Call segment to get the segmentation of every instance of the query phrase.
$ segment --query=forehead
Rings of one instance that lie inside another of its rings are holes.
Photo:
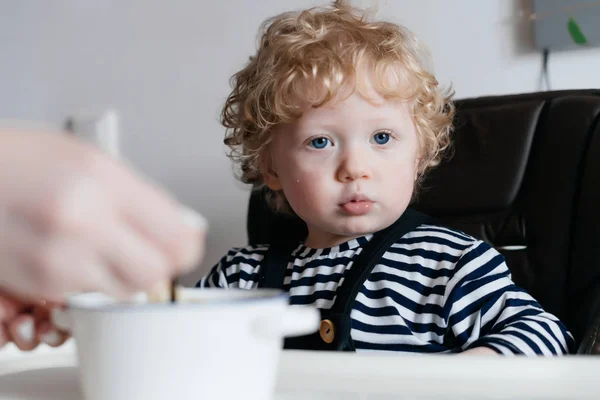
[[[295,122],[299,125],[315,124],[335,122],[341,124],[363,124],[383,122],[399,124],[412,121],[409,102],[405,100],[397,98],[388,99],[377,93],[373,93],[369,98],[360,93],[355,92],[349,96],[335,99],[319,107],[306,107],[299,119]]]

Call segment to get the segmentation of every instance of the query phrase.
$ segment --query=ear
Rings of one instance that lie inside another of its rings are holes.
[[[279,178],[275,172],[271,169],[269,169],[265,172],[264,177],[264,181],[267,187],[273,191],[278,191],[282,190],[282,186],[280,182]]]
[[[267,187],[273,191],[278,191],[282,190],[281,182],[274,168],[272,160],[270,159],[270,155],[266,152],[261,155],[259,163],[264,182]]]

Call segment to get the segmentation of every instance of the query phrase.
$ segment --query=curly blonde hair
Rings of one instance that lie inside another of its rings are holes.
[[[233,89],[222,110],[221,122],[228,129],[224,142],[230,149],[229,157],[240,166],[239,179],[258,188],[264,188],[264,174],[268,164],[265,150],[271,139],[273,130],[278,124],[291,122],[301,117],[302,111],[308,107],[319,107],[339,97],[343,90],[350,89],[349,94],[356,90],[365,97],[368,91],[367,75],[376,91],[386,99],[402,99],[410,102],[420,142],[421,154],[418,170],[417,189],[427,169],[439,164],[445,151],[449,148],[454,111],[451,89],[443,90],[425,64],[425,53],[412,33],[402,26],[388,22],[370,21],[362,11],[339,0],[329,6],[312,8],[304,11],[283,13],[265,21],[262,26],[258,50],[246,66],[231,78]],[[267,191],[269,203],[277,210],[289,210],[284,193]]]

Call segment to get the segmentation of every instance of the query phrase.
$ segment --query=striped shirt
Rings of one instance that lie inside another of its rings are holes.
[[[458,231],[433,225],[421,225],[401,238],[387,250],[369,275],[355,299],[351,313],[351,336],[357,351],[394,351],[428,353],[458,352],[477,347],[487,347],[503,354],[536,354],[543,355],[564,354],[574,349],[574,340],[564,325],[554,316],[544,311],[537,301],[513,282],[502,255],[484,242]],[[292,305],[312,305],[320,309],[330,309],[336,300],[336,292],[344,283],[344,278],[357,256],[374,235],[366,235],[331,248],[314,249],[301,244],[295,249],[285,275],[284,286]],[[261,261],[268,249],[268,245],[234,248],[198,283],[197,287],[211,287],[253,289],[258,286]]]

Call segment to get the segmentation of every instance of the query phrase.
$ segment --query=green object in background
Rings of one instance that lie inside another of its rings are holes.
[[[575,43],[580,45],[587,44],[587,39],[583,33],[582,33],[581,29],[577,23],[573,18],[570,18],[567,25],[568,31],[572,39]]]

